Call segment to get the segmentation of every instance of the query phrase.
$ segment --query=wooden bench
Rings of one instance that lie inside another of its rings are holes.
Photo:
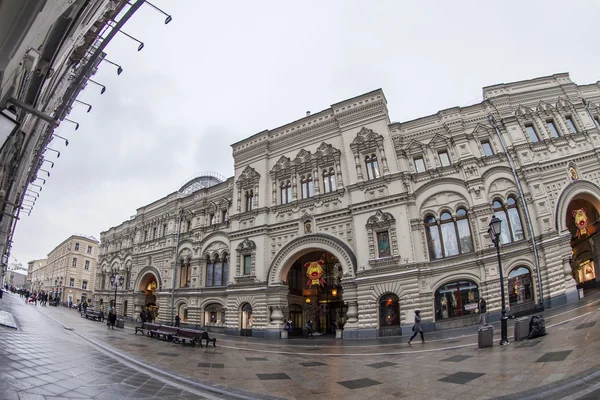
[[[186,341],[192,344],[197,347],[198,345],[202,346],[201,342],[201,338],[204,331],[200,331],[191,329],[180,329],[175,336],[172,336],[172,340],[177,341],[175,342],[185,344]]]
[[[202,345],[202,341],[205,340],[206,340],[206,347],[208,347],[210,341],[211,342],[213,343],[213,347],[216,347],[216,338],[210,338],[208,334],[208,332],[203,332],[200,338],[200,347],[204,347]]]
[[[156,331],[160,326],[160,324],[146,322],[142,324],[142,326],[135,327],[135,334],[139,333],[137,331],[141,332],[147,336],[153,336],[153,331]]]
[[[157,338],[161,338],[161,337],[168,341],[172,340],[173,336],[176,336],[180,328],[166,325],[161,325],[155,330],[151,331],[152,336],[156,335]]]

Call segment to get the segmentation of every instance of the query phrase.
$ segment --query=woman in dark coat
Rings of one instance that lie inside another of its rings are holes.
[[[418,333],[420,333],[422,341],[422,343],[425,343],[423,331],[421,324],[420,310],[416,310],[415,313],[415,322],[412,329],[414,333],[413,334],[411,338],[409,339],[408,344],[410,345],[412,340],[415,338]]]
[[[110,308],[107,321],[108,321],[107,323],[109,330],[111,327],[114,331],[114,326],[116,322],[117,316],[113,308]]]

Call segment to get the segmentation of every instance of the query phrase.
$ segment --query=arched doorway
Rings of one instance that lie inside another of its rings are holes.
[[[178,306],[176,315],[178,315],[181,323],[188,323],[188,307],[186,303],[182,303]]]
[[[600,220],[600,214],[597,207],[599,201],[589,195],[583,196],[576,196],[568,205],[564,223],[571,234],[571,240],[570,242],[572,250],[571,267],[572,275],[577,283],[577,288],[582,289],[587,293],[597,290],[600,286],[597,280],[600,258],[599,260],[600,252],[598,247],[600,244],[600,235],[598,227]]]
[[[399,300],[397,296],[393,294],[387,294],[380,297],[379,302],[379,337],[396,336],[401,335],[400,318]]]
[[[534,294],[534,288],[532,276],[530,271],[528,268],[520,266],[511,270],[508,276],[508,283],[507,285],[510,309],[512,314],[515,314],[525,310],[530,309],[535,307]]]
[[[292,335],[300,333],[306,323],[311,320],[314,332],[320,334],[335,334],[336,328],[345,322],[345,309],[342,299],[342,288],[340,284],[342,273],[342,268],[338,259],[332,254],[326,251],[319,250],[307,252],[296,258],[289,269],[286,280],[289,290],[289,296],[288,305],[293,325]]]
[[[436,322],[449,319],[471,316],[477,314],[479,299],[479,290],[478,286],[475,282],[468,280],[461,280],[447,283],[439,287],[435,293],[435,312]]]
[[[241,308],[241,316],[240,320],[241,324],[240,329],[240,336],[252,336],[252,322],[253,324],[252,315],[252,307],[249,303],[245,303]]]
[[[149,311],[153,313],[154,321],[158,316],[159,312],[159,308],[156,303],[156,299],[155,292],[159,287],[158,282],[156,276],[152,273],[146,273],[142,278],[138,287],[141,292],[145,294],[143,302],[143,306]]]

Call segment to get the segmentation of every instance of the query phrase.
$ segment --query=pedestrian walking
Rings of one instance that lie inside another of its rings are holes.
[[[420,333],[423,345],[425,343],[423,331],[421,324],[420,310],[416,310],[415,313],[415,321],[412,329],[414,333],[413,334],[411,338],[409,339],[408,344],[410,345],[412,341],[416,336],[419,332]]]
[[[116,322],[117,316],[113,308],[111,307],[109,311],[108,317],[107,320],[107,325],[109,329],[113,329],[114,331],[114,326]]]
[[[175,327],[180,327],[180,319],[179,315],[176,315],[175,318]]]
[[[480,324],[483,325],[487,325],[486,319],[487,307],[486,303],[483,297],[481,297],[479,302]]]
[[[311,320],[308,320],[307,324],[306,322],[306,329],[307,335],[306,333],[306,338],[310,337],[309,336],[314,339],[313,332],[313,325]]]
[[[142,324],[146,323],[147,320],[146,313],[145,309],[141,309],[143,310],[141,311],[139,317],[140,315],[140,319],[142,323]]]

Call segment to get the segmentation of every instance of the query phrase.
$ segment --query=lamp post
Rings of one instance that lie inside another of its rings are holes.
[[[500,285],[502,305],[501,318],[501,338],[500,345],[508,345],[509,343],[507,336],[507,322],[505,298],[504,283],[503,271],[502,269],[500,251],[500,245],[501,225],[502,221],[493,215],[490,223],[488,232],[495,247],[496,247],[498,264],[500,279]]]
[[[115,290],[114,302],[115,312],[118,316],[116,303],[117,299],[117,290],[119,286],[123,286],[124,281],[124,277],[123,276],[119,276],[115,273],[113,273],[110,278],[111,285],[114,286]]]

